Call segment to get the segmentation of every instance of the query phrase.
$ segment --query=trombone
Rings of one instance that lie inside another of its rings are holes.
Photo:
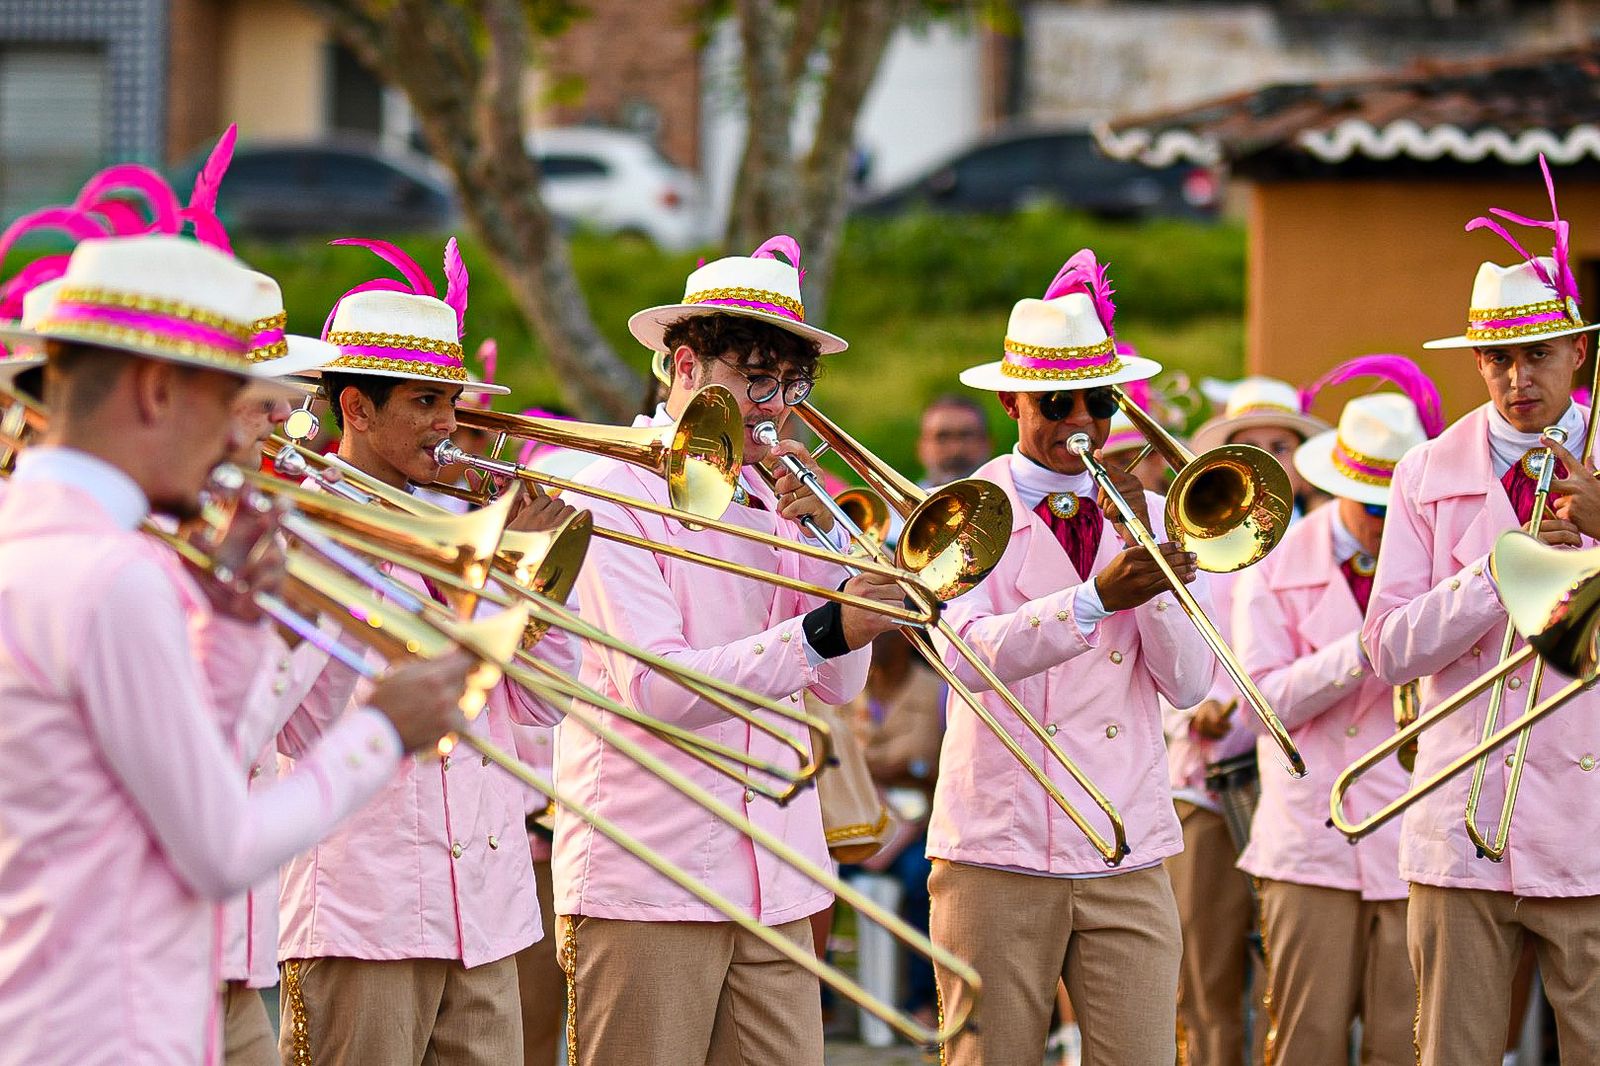
[[[1528,644],[1433,708],[1341,772],[1332,787],[1329,824],[1355,843],[1483,758],[1600,681],[1600,549],[1571,550],[1548,547],[1518,529],[1501,534],[1491,554],[1491,565],[1510,626],[1523,634]],[[1344,813],[1344,797],[1357,778],[1411,742],[1439,720],[1469,704],[1491,686],[1536,658],[1575,680],[1488,735],[1423,782],[1413,784],[1409,791],[1362,820],[1351,821]]]
[[[979,976],[968,963],[939,946],[848,883],[814,863],[781,838],[761,828],[625,734],[604,726],[598,716],[584,708],[587,698],[579,695],[567,710],[568,716],[754,843],[851,905],[858,913],[885,928],[903,944],[946,969],[971,990],[963,1006],[939,1028],[930,1028],[872,995],[852,978],[818,959],[815,953],[795,944],[571,796],[483,736],[468,730],[456,738],[591,826],[658,873],[713,908],[860,1007],[915,1042],[926,1045],[945,1042],[964,1026],[982,989]],[[484,674],[507,678],[534,691],[566,693],[552,688],[511,658],[521,637],[525,608],[519,608],[481,623],[426,619],[395,599],[411,591],[368,564],[339,569],[298,556],[291,562],[291,575],[312,600],[338,620],[350,634],[391,658],[403,655],[437,656],[459,646],[483,662],[472,703],[480,704],[486,689]],[[376,668],[360,655],[327,638],[303,617],[298,631],[363,676],[375,676]],[[409,567],[412,562],[400,553],[388,553],[388,560]]]
[[[1087,434],[1076,433],[1066,442],[1069,450],[1080,456],[1100,490],[1114,505],[1136,542],[1148,552],[1166,579],[1181,607],[1194,624],[1244,699],[1250,704],[1281,752],[1291,777],[1304,777],[1307,771],[1304,761],[1287,730],[1188,588],[1171,569],[1153,535],[1117,488],[1105,467],[1092,453],[1093,445]],[[1190,486],[1198,486],[1205,478],[1206,471],[1193,459],[1178,474],[1172,489],[1177,492],[1191,470],[1200,476],[1187,479]],[[1201,549],[1230,541],[1229,535],[1223,531],[1220,536],[1206,535],[1194,541]],[[1181,497],[1177,504],[1177,514],[1185,514],[1187,501]],[[1237,469],[1224,475],[1229,482],[1241,474]],[[1174,512],[1173,497],[1169,497],[1168,508],[1169,521]],[[1200,493],[1210,493],[1209,489],[1200,487]],[[1228,445],[1227,449],[1249,447]],[[1192,489],[1187,495],[1197,495]]]
[[[529,634],[517,656],[520,665],[544,674],[551,683],[568,687],[570,693],[659,735],[663,740],[782,805],[788,803],[830,759],[831,739],[827,724],[804,711],[679,665],[609,635],[564,607],[593,527],[587,512],[580,512],[561,529],[547,535],[507,531],[487,569],[494,588],[463,586],[463,574],[415,556],[407,567],[432,582],[452,605],[471,595],[504,607],[520,603],[530,611]],[[795,753],[800,769],[789,770],[703,737],[694,731],[655,719],[576,682],[525,651],[552,625],[586,641],[630,655]],[[312,478],[328,491],[320,494],[249,474],[262,491],[287,497],[328,522],[333,537],[364,552],[381,555],[383,547],[395,548],[398,538],[364,537],[358,530],[390,522],[405,528],[407,515],[437,516],[436,521],[459,520],[433,505],[402,492],[333,457],[308,456],[289,444],[269,441],[275,470],[286,476]],[[812,747],[754,714],[743,703],[806,726],[813,734]],[[782,790],[733,767],[734,763],[787,784]],[[350,509],[349,503],[382,504],[399,515],[374,514],[366,508]],[[437,604],[418,598],[418,610],[432,610]],[[336,481],[327,476],[328,469],[339,469],[343,477]],[[572,543],[581,532],[581,545]]]

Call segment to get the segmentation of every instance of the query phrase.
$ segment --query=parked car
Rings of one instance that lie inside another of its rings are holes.
[[[422,156],[382,151],[373,143],[358,139],[340,139],[311,143],[244,143],[236,150],[218,198],[219,214],[232,233],[270,237],[330,234],[378,234],[444,230],[456,220],[457,211],[450,183],[436,164]],[[200,157],[174,176],[175,187],[186,197],[204,157]]]
[[[543,176],[542,197],[556,217],[606,233],[641,234],[667,250],[684,250],[703,244],[707,240],[699,182],[690,173],[670,163],[643,135],[595,126],[540,129],[527,138],[528,150],[539,163]]]
[[[915,180],[857,204],[856,213],[887,216],[918,207],[937,212],[998,213],[1046,202],[1079,209],[1104,217],[1137,218],[1157,216],[1212,217],[1222,201],[1219,174],[1208,168],[1185,165],[1156,168],[1113,160],[1100,152],[1089,130],[1075,129],[1018,131],[984,140],[965,150]]]

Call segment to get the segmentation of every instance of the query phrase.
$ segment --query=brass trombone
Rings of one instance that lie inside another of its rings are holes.
[[[1287,730],[1188,588],[1172,570],[1153,535],[1117,488],[1105,467],[1093,454],[1093,445],[1087,434],[1077,433],[1068,439],[1067,447],[1080,457],[1102,493],[1110,500],[1122,517],[1124,524],[1139,545],[1149,553],[1166,579],[1181,607],[1196,627],[1242,696],[1251,706],[1281,752],[1291,776],[1298,778],[1307,774],[1305,763]],[[1228,541],[1228,534],[1215,527],[1212,534],[1197,539],[1200,546]],[[1173,488],[1177,490],[1186,473],[1197,466],[1192,462],[1179,472]],[[1171,521],[1174,506],[1169,496],[1168,514]],[[1234,469],[1225,476],[1230,479],[1242,474]],[[1180,500],[1177,512],[1184,514],[1186,505]]]
[[[1479,761],[1600,680],[1600,548],[1577,551],[1547,547],[1520,529],[1500,534],[1490,559],[1510,625],[1525,636],[1527,644],[1347,767],[1338,776],[1331,791],[1329,824],[1353,842],[1366,836]],[[1491,686],[1536,658],[1575,680],[1488,735],[1423,782],[1413,784],[1407,792],[1365,818],[1353,822],[1344,814],[1344,797],[1357,779],[1442,719],[1469,704]]]
[[[780,860],[851,905],[859,915],[882,926],[909,948],[929,958],[969,987],[971,994],[958,1016],[944,1018],[942,1027],[930,1028],[872,995],[849,976],[819,960],[814,952],[795,944],[571,796],[483,736],[468,730],[457,738],[530,787],[537,790],[662,875],[911,1040],[926,1045],[945,1042],[964,1026],[981,991],[980,977],[968,963],[939,946],[848,883],[814,863],[785,841],[757,825],[626,735],[605,726],[579,696],[567,710],[567,716]],[[355,638],[378,649],[389,658],[405,655],[437,656],[457,646],[477,657],[496,674],[536,691],[565,695],[522,667],[509,654],[520,638],[523,623],[511,612],[514,625],[500,624],[489,628],[414,614],[391,597],[406,589],[374,568],[343,571],[297,556],[290,569],[296,581]],[[308,621],[303,633],[357,672],[372,677],[376,669],[362,657],[327,639]],[[386,558],[409,568],[412,561],[395,552]]]
[[[580,512],[555,534],[506,533],[488,569],[492,587],[462,588],[462,576],[422,558],[412,558],[407,567],[433,582],[452,604],[469,595],[503,606],[521,604],[530,611],[529,637],[518,657],[521,666],[543,673],[551,683],[567,687],[572,694],[655,733],[670,744],[737,780],[743,786],[784,805],[809,784],[832,754],[828,724],[806,712],[680,665],[612,637],[563,606],[582,559],[573,536],[575,526],[585,546],[593,527],[587,512]],[[799,770],[789,770],[639,712],[557,672],[545,662],[525,653],[534,639],[549,627],[565,630],[586,641],[629,655],[789,749],[797,757]],[[434,505],[391,487],[334,457],[308,455],[283,442],[273,441],[267,447],[280,474],[314,479],[327,490],[327,494],[310,492],[310,506],[328,522],[331,536],[371,555],[396,541],[363,537],[358,530],[390,520],[381,512],[359,514],[356,521],[344,522],[350,503],[379,504],[402,515],[427,515],[446,522],[452,517]],[[812,730],[812,746],[751,712],[752,706]],[[309,490],[281,487],[279,481],[259,480],[259,490],[300,500]],[[754,773],[785,782],[778,789]],[[419,600],[418,610],[432,610],[432,601]],[[339,482],[327,477],[329,468],[341,471]],[[743,764],[750,773],[734,768]]]

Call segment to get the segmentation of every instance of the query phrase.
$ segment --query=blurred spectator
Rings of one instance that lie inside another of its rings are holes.
[[[921,483],[925,488],[941,485],[969,476],[993,455],[993,442],[983,407],[974,399],[960,394],[946,394],[936,398],[924,409],[917,446],[918,459],[925,473]]]
[[[865,692],[843,711],[858,733],[869,770],[898,822],[896,835],[871,859],[845,872],[862,871],[890,876],[902,885],[901,917],[926,934],[929,920],[928,875],[932,866],[925,854],[927,824],[942,739],[945,689],[941,681],[924,665],[902,633],[895,629],[873,640],[872,659]],[[925,957],[907,957],[905,1008],[931,1024],[937,1012],[933,970]]]

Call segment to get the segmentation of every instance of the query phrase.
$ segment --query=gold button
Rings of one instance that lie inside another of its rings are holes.
[[[1121,664],[1123,660],[1123,657],[1120,651],[1112,651],[1109,656],[1111,662],[1115,664]]]
[[[277,669],[281,672],[285,672],[289,670],[291,666],[291,660],[287,657],[282,657],[277,664]]]
[[[353,752],[346,756],[346,763],[349,768],[353,770],[361,768],[362,762],[360,756]]]
[[[1483,570],[1481,564],[1473,567],[1471,572],[1473,576],[1482,576]]]
[[[1363,674],[1363,670],[1359,667],[1353,667],[1350,671],[1350,676],[1353,678],[1360,678]]]
[[[1521,688],[1522,680],[1517,677],[1512,677],[1507,684],[1507,688],[1514,690]]]
[[[1471,650],[1471,654],[1475,657],[1481,657],[1482,651],[1480,647],[1474,646]]]
[[[1353,738],[1358,735],[1358,727],[1352,724],[1346,727],[1345,733],[1347,737]]]
[[[1045,726],[1046,735],[1055,736],[1058,730],[1058,724],[1052,723]]]
[[[447,755],[442,758],[442,767],[446,772],[451,768],[451,756]]]
[[[483,767],[487,767],[491,761],[487,755],[482,756],[481,764]]]
[[[1164,600],[1158,600],[1155,605],[1155,609],[1159,612],[1163,612],[1167,610],[1169,605],[1168,602]]]
[[[287,688],[287,683],[280,678],[272,684],[272,691],[274,695],[283,695]]]
[[[1509,754],[1505,757],[1504,764],[1508,768],[1513,766],[1515,757],[1514,754]]]
[[[784,631],[780,636],[780,640],[785,643],[791,642],[791,633],[788,631]]]
[[[1067,621],[1069,617],[1069,613],[1065,610],[1057,611],[1056,617],[1058,621]]]
[[[452,843],[451,852],[453,858],[459,859],[463,853],[464,849],[463,845],[458,842]]]
[[[1580,759],[1579,764],[1582,770],[1587,772],[1593,770],[1596,764],[1596,758],[1591,754],[1586,754]]]
[[[1119,728],[1117,725],[1113,724],[1106,727],[1105,734],[1108,739],[1113,739],[1119,734]]]
[[[498,849],[499,845],[498,837],[492,834],[487,837],[488,846],[492,849]]]
[[[1345,680],[1342,678],[1335,678],[1332,683],[1333,687],[1342,689],[1345,685]]]
[[[372,753],[377,754],[382,752],[384,748],[383,738],[379,735],[375,734],[369,738],[367,746]]]
[[[1449,589],[1453,591],[1460,589],[1460,580],[1456,578],[1451,578],[1448,584]]]
[[[796,703],[800,702],[800,698],[799,694],[791,694],[789,697],[790,701]]]
[[[754,651],[756,654],[760,654],[764,652],[764,645],[758,642],[754,646]]]
[[[258,763],[251,766],[249,775],[252,780],[260,777],[262,773],[262,768]]]
[[[746,789],[744,793],[744,799],[746,803],[753,802],[756,798],[756,792],[752,789]]]
[[[1041,625],[1041,620],[1037,617],[1030,617],[1029,622],[1030,627],[1037,628]]]

